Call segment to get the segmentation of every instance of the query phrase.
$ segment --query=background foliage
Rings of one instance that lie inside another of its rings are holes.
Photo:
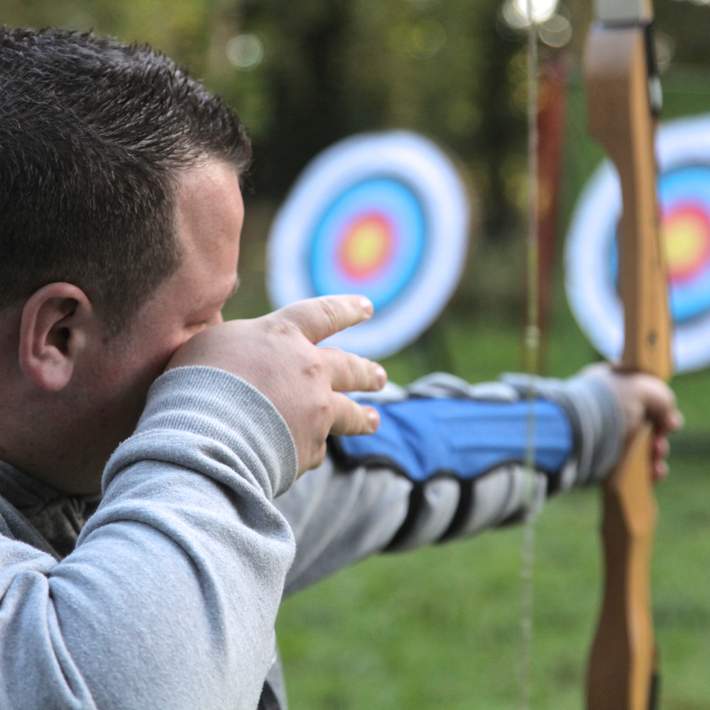
[[[503,370],[519,368],[525,201],[526,197],[525,130],[526,69],[523,38],[502,23],[500,0],[200,0],[4,0],[2,18],[7,24],[67,26],[152,44],[178,59],[234,105],[249,127],[256,148],[241,269],[243,286],[228,312],[233,316],[252,316],[268,308],[264,288],[264,238],[277,205],[311,157],[334,141],[352,133],[393,127],[414,129],[429,136],[452,154],[469,184],[477,215],[473,247],[461,286],[441,320],[414,346],[386,363],[394,380],[406,381],[432,369],[447,369],[473,380],[493,378]],[[286,602],[279,629],[293,708],[516,708],[519,649],[519,530],[484,535],[469,543],[370,560]],[[696,710],[710,706],[710,687],[705,666],[710,655],[709,547],[706,468],[709,435],[706,409],[710,388],[706,372],[676,378],[676,387],[688,420],[687,432],[675,441],[674,481],[660,489],[661,515],[655,571],[656,613],[665,670],[664,709]],[[582,670],[600,585],[597,556],[595,495],[583,491],[550,504],[538,524],[533,704],[534,708],[581,708]],[[665,117],[703,112],[710,108],[708,21],[710,10],[703,1],[666,0],[655,3],[667,102]],[[568,80],[564,172],[560,185],[559,243],[567,226],[572,206],[601,153],[586,139],[578,63],[590,3],[570,0],[560,9],[574,31],[566,48],[542,52],[566,63]],[[564,377],[595,356],[571,319],[562,290],[558,258],[546,355],[547,371]]]

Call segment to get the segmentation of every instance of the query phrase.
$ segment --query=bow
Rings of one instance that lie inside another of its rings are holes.
[[[660,87],[655,69],[651,31],[652,9],[650,0],[597,0],[597,19],[588,36],[585,60],[585,71],[590,132],[602,144],[619,173],[624,207],[618,237],[620,263],[619,280],[624,311],[625,333],[621,366],[624,370],[643,371],[668,380],[671,371],[670,336],[664,257],[660,242],[654,146],[655,115],[660,107]],[[650,467],[652,431],[648,424],[630,440],[620,463],[604,485],[602,530],[605,570],[604,594],[598,626],[591,650],[587,678],[587,707],[591,710],[649,710],[657,706],[657,661],[651,612],[650,575],[651,550],[656,514]]]

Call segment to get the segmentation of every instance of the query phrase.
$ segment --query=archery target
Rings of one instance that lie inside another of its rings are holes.
[[[399,350],[420,335],[440,313],[458,283],[465,260],[468,238],[469,209],[466,191],[452,163],[432,142],[415,134],[400,131],[355,136],[339,142],[316,157],[299,178],[276,217],[269,236],[267,285],[272,302],[279,307],[300,299],[330,294],[358,293],[370,297],[375,307],[375,315],[368,321],[328,339],[327,343],[370,357],[383,357]]]
[[[710,117],[678,120],[665,125],[658,131],[656,144],[659,166],[658,192],[661,215],[661,234],[668,264],[670,309],[673,322],[673,353],[676,371],[687,371],[701,368],[710,363]],[[607,358],[618,359],[623,343],[623,312],[617,289],[618,267],[616,232],[621,209],[620,189],[615,169],[606,161],[595,173],[583,193],[574,214],[566,245],[566,287],[569,301],[575,317],[596,348]]]

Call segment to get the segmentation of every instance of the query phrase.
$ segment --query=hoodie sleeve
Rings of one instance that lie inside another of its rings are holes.
[[[174,710],[255,708],[274,653],[274,624],[287,571],[294,556],[294,540],[288,524],[271,500],[295,481],[297,464],[295,446],[285,423],[269,401],[247,383],[218,369],[190,367],[168,371],[154,383],[135,434],[118,447],[103,472],[104,499],[84,528],[74,551],[61,562],[21,542],[0,538],[0,707],[45,710],[56,708],[170,708]]]
[[[328,459],[317,471],[307,473],[277,503],[293,528],[297,543],[296,559],[288,575],[286,591],[291,593],[365,557],[384,551],[400,551],[468,536],[523,519],[529,512],[539,509],[550,495],[602,480],[618,458],[621,448],[621,415],[615,396],[601,380],[587,374],[564,381],[508,375],[502,381],[474,386],[449,375],[435,373],[404,388],[390,386],[382,394],[361,396],[379,409],[382,423],[374,436],[333,438]],[[526,467],[527,449],[532,436],[535,470]]]

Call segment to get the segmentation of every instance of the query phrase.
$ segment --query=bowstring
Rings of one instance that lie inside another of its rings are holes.
[[[540,337],[539,314],[539,286],[538,155],[539,136],[538,129],[538,31],[533,12],[533,0],[526,0],[526,10],[528,21],[527,46],[527,156],[528,188],[526,258],[526,317],[524,339],[524,363],[526,373],[531,377],[539,374]],[[529,505],[524,521],[521,548],[521,611],[520,624],[521,642],[520,675],[520,709],[526,710],[530,709],[533,632],[534,596],[535,531],[536,513],[540,505],[536,500],[538,493],[535,472],[535,436],[534,395],[530,386],[528,393],[527,439],[524,468],[526,473]]]

